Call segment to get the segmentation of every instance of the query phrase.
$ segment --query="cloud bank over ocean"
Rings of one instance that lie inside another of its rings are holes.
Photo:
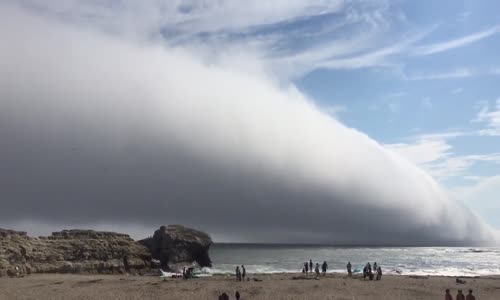
[[[243,241],[336,243],[343,244],[448,245],[498,243],[497,233],[488,227],[467,208],[450,198],[447,192],[422,170],[357,130],[347,127],[322,110],[290,83],[275,80],[253,54],[228,56],[221,61],[209,62],[187,46],[172,47],[160,42],[132,39],[34,14],[30,11],[4,5],[0,11],[0,119],[2,207],[0,217],[3,227],[24,220],[48,224],[131,224],[154,228],[163,223],[180,223],[205,229],[222,239]]]

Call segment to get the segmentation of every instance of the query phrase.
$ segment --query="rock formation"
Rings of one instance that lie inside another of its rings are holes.
[[[153,237],[138,241],[149,249],[153,258],[159,260],[162,268],[166,270],[175,269],[175,265],[179,263],[191,263],[195,262],[201,267],[210,267],[212,266],[208,251],[212,241],[209,235],[203,232],[177,225],[169,225],[168,227],[162,226],[154,232]]]
[[[54,232],[50,237],[31,238],[24,232],[0,229],[0,276],[5,275],[9,272],[17,272],[21,274],[38,273],[122,273],[126,272],[135,273],[149,268],[151,256],[148,249],[131,239],[128,235],[110,232],[101,232],[90,230],[66,230],[59,232]],[[14,271],[17,266],[19,271]]]
[[[151,269],[152,258],[159,260],[167,270],[176,264],[197,262],[201,266],[212,266],[207,250],[212,243],[211,239],[206,233],[176,225],[175,225],[167,227],[163,226],[155,232],[153,237],[137,242],[125,234],[87,230],[66,230],[55,232],[50,236],[37,238],[29,237],[26,232],[0,229],[0,276],[17,274],[44,273],[142,273]]]

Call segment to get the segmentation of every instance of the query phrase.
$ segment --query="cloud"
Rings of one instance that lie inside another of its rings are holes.
[[[490,176],[492,177],[477,178],[474,184],[469,186],[456,188],[452,191],[456,198],[459,199],[468,206],[473,208],[478,214],[491,220],[493,226],[499,226],[500,222],[497,215],[500,208],[500,203],[498,200],[498,195],[500,192],[500,176]]]
[[[463,92],[464,88],[455,88],[457,89],[453,89],[451,92],[451,94],[458,94],[462,92]]]
[[[410,76],[406,76],[407,81],[408,80],[438,80],[455,79],[471,77],[475,75],[475,74],[472,70],[465,68],[460,68],[462,69],[458,69],[448,72],[423,74]]]
[[[453,146],[448,141],[459,137],[472,136],[477,136],[478,132],[472,131],[468,132],[464,131],[451,131],[442,133],[424,134],[410,138],[411,142],[404,143],[386,144],[385,146],[401,155],[424,169],[435,178],[441,181],[448,180],[452,178],[461,178],[468,179],[477,178],[477,176],[471,176],[468,170],[478,163],[483,162],[498,164],[500,163],[500,153],[473,154],[465,155],[458,155],[453,152]]]
[[[500,98],[497,98],[495,109],[490,110],[489,103],[486,102],[477,115],[475,119],[471,120],[474,122],[486,124],[486,128],[479,130],[479,135],[492,136],[500,136]]]
[[[266,73],[241,71],[240,65],[263,63],[251,54],[229,58],[222,63],[204,60],[185,47],[171,47],[152,41],[138,41],[86,27],[36,16],[29,12],[3,5],[0,11],[1,56],[0,91],[0,156],[3,163],[0,171],[3,199],[0,217],[3,227],[28,221],[49,224],[107,224],[153,228],[165,223],[181,223],[206,230],[223,240],[228,237],[237,237],[239,241],[427,245],[485,244],[497,242],[497,233],[487,226],[465,207],[451,199],[446,191],[421,169],[358,131],[345,126],[324,112],[292,85],[276,81]]]
[[[447,41],[418,47],[414,50],[414,54],[420,56],[434,54],[439,53],[458,48],[466,46],[473,43],[484,39],[496,34],[500,31],[500,26],[497,25],[476,33],[456,39]]]

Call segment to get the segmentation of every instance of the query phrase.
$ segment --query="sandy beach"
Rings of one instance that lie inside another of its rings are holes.
[[[292,279],[302,274],[278,274],[249,276],[263,281],[236,282],[232,276],[220,275],[189,280],[177,279],[168,279],[164,281],[158,277],[146,276],[98,275],[35,274],[21,278],[12,278],[4,277],[0,278],[0,300],[27,299],[217,299],[220,293],[225,292],[230,295],[230,299],[234,299],[235,292],[239,291],[243,299],[354,299],[358,300],[369,299],[444,299],[443,295],[446,288],[450,288],[454,299],[458,289],[465,291],[472,288],[477,299],[488,299],[495,300],[500,299],[500,277],[465,278],[466,284],[457,284],[454,277],[421,277],[399,276],[384,276],[381,281],[365,281],[359,278],[347,278],[340,274],[328,275],[317,280]]]

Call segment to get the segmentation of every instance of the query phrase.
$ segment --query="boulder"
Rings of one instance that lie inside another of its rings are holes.
[[[201,267],[211,267],[212,263],[208,253],[210,245],[213,243],[209,235],[200,231],[179,225],[171,225],[167,226],[162,226],[154,232],[152,237],[138,241],[148,248],[153,258],[159,260],[162,269],[167,270],[175,269],[174,265],[181,264],[191,264],[195,262]]]

